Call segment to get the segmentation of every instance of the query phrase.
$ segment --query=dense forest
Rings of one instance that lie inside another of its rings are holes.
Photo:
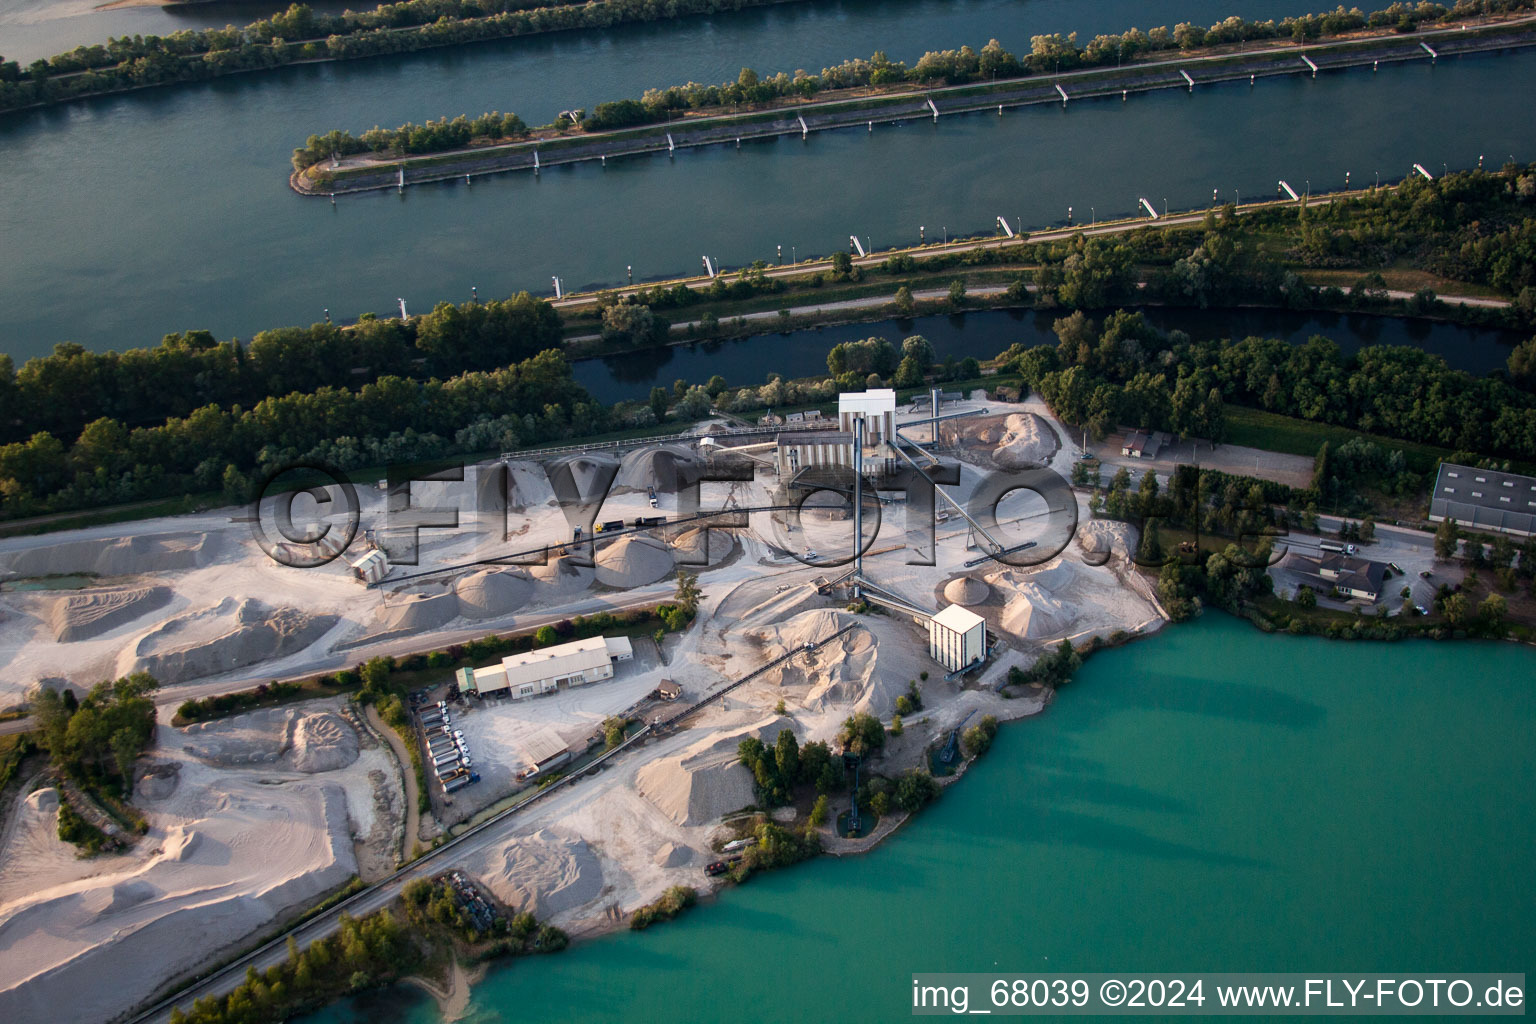
[[[357,388],[385,377],[444,377],[467,371],[486,370],[521,361],[560,344],[560,319],[549,303],[522,293],[508,299],[458,305],[441,303],[431,312],[405,322],[367,317],[348,329],[328,323],[261,331],[247,345],[236,341],[217,342],[206,330],[166,335],[158,347],[97,354],[73,343],[58,344],[50,356],[31,359],[16,371],[9,356],[0,353],[0,443],[25,439],[40,430],[71,439],[89,424],[105,417],[129,428],[156,424],[214,406],[253,406],[267,398],[325,387]]]
[[[1357,8],[1253,22],[1234,16],[1207,28],[1189,23],[1097,36],[1086,45],[1079,45],[1076,33],[1033,36],[1029,53],[1021,56],[1008,51],[994,38],[978,51],[967,45],[957,50],[928,51],[911,67],[878,51],[868,59],[852,59],[814,74],[803,71],[765,75],[744,67],[736,79],[716,85],[693,83],[646,90],[641,99],[626,98],[599,103],[579,121],[582,131],[595,132],[663,122],[683,112],[768,104],[785,99],[809,99],[827,91],[862,87],[953,85],[1120,64],[1143,56],[1266,39],[1314,40],[1366,29],[1386,29],[1410,33],[1426,23],[1451,22],[1486,14],[1515,12],[1536,7],[1536,0],[1462,0],[1452,7],[1431,3],[1397,3],[1367,15]],[[402,156],[508,141],[527,134],[521,118],[487,114],[472,121],[462,116],[392,129],[373,128],[359,137],[341,129],[311,136],[293,155],[294,167],[301,169],[338,155],[370,151]]]
[[[1059,345],[1009,350],[1000,360],[1040,392],[1060,418],[1102,435],[1121,423],[1216,441],[1223,440],[1225,402],[1262,409],[1285,415],[1463,451],[1536,462],[1536,394],[1501,377],[1478,377],[1448,367],[1443,358],[1409,346],[1367,346],[1351,357],[1326,338],[1314,337],[1299,347],[1277,339],[1193,340],[1180,332],[1164,332],[1147,323],[1142,313],[1119,311],[1099,325],[1078,311],[1056,322]]]
[[[192,492],[221,490],[229,501],[245,500],[252,477],[300,462],[319,462],[343,470],[419,461],[467,452],[499,449],[604,430],[611,412],[572,380],[569,364],[557,350],[550,350],[497,370],[468,372],[446,379],[415,380],[390,374],[357,388],[331,386],[265,398],[249,408],[210,404],[157,425],[131,428],[107,416],[89,423],[70,447],[46,430],[0,448],[0,502],[8,516],[78,508]]]

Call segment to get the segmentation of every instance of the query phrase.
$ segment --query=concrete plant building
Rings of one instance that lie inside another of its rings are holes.
[[[932,617],[928,623],[930,656],[952,673],[981,661],[986,655],[986,633],[985,620],[979,615],[959,605],[951,604]]]
[[[852,435],[856,421],[861,419],[865,422],[864,441],[866,445],[874,445],[895,438],[895,418],[896,398],[894,389],[873,389],[862,392],[851,392],[840,394],[838,409],[840,430]]]
[[[780,434],[776,438],[776,463],[781,479],[787,480],[804,468],[837,465],[852,466],[852,433],[832,431],[804,431]]]
[[[1449,519],[1464,527],[1501,532],[1522,536],[1536,535],[1536,477],[1442,462],[1431,498],[1429,520],[1435,523]]]
[[[465,668],[458,670],[461,692],[474,692],[481,696],[506,696],[517,699],[554,692],[563,685],[569,687],[612,678],[615,664],[634,657],[629,637],[608,638],[600,636],[509,656],[502,659],[501,665],[472,670]]]

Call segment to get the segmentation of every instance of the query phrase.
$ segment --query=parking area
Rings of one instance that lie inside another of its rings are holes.
[[[457,820],[503,798],[525,785],[517,776],[526,769],[530,750],[547,748],[551,742],[563,743],[576,757],[586,750],[595,737],[601,742],[603,721],[612,716],[644,718],[649,709],[660,703],[650,698],[667,674],[653,641],[644,637],[632,638],[633,658],[618,664],[614,678],[572,687],[564,686],[550,694],[514,700],[508,697],[465,697],[448,704],[454,731],[462,733],[462,748],[468,751],[480,783],[452,793],[441,816],[445,820]],[[434,789],[434,800],[444,795],[440,787]]]
[[[1312,458],[1228,444],[1213,447],[1205,442],[1190,440],[1172,440],[1160,448],[1155,458],[1140,458],[1121,454],[1128,437],[1122,432],[1108,435],[1102,442],[1089,441],[1087,450],[1103,464],[1101,475],[1105,485],[1122,466],[1129,470],[1134,480],[1139,481],[1147,469],[1153,469],[1163,482],[1178,464],[1196,465],[1232,474],[1271,480],[1302,488],[1310,485],[1314,467]]]
[[[1292,596],[1299,585],[1311,586],[1318,598],[1320,606],[1346,610],[1378,603],[1395,615],[1405,602],[1400,595],[1404,585],[1411,591],[1407,604],[1430,608],[1437,587],[1443,582],[1453,582],[1437,570],[1433,547],[1433,535],[1409,529],[1378,526],[1374,542],[1357,544],[1356,556],[1389,565],[1389,575],[1376,602],[1360,599],[1336,600],[1328,597],[1332,584],[1315,576],[1293,570],[1283,561],[1271,568],[1277,594]],[[1293,532],[1276,545],[1276,551],[1293,551],[1301,554],[1318,555],[1323,538]]]

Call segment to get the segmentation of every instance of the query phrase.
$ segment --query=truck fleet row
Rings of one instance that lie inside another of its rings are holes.
[[[452,718],[446,701],[440,701],[426,707],[419,714],[427,754],[434,773],[448,794],[480,780],[478,775],[472,771],[473,763],[463,732],[452,728]]]

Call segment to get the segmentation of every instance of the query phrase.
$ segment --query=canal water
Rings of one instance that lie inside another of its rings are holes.
[[[1225,1],[1176,4],[923,0],[911,3],[796,4],[668,25],[498,43],[386,60],[306,66],[175,90],[155,90],[0,118],[6,185],[0,200],[2,347],[20,361],[68,339],[98,349],[153,345],[167,331],[195,328],[246,338],[262,328],[394,310],[400,297],[416,313],[439,301],[528,291],[550,295],[555,275],[570,289],[657,278],[699,271],[704,254],[731,269],[761,259],[830,253],[856,234],[878,248],[961,233],[989,233],[998,214],[1029,226],[1064,222],[1069,205],[1080,219],[1134,214],[1142,196],[1161,208],[1204,206],[1213,196],[1272,197],[1279,177],[1315,191],[1405,176],[1414,160],[1438,170],[1533,155],[1527,98],[1536,79],[1536,53],[1456,60],[1239,84],[1051,106],[793,138],[562,168],[341,198],[336,206],[288,190],[288,154],[310,132],[502,108],[545,120],[557,111],[684,80],[720,81],[747,63],[765,71],[822,65],[882,47],[911,61],[926,48],[989,38],[1025,51],[1030,34],[1047,29],[1105,30],[1193,17],[1209,23],[1232,9]],[[1284,13],[1290,4],[1249,4],[1245,15]]]
[[[897,1020],[909,1014],[911,972],[1232,971],[1529,971],[1536,949],[1529,851],[1536,836],[1535,655],[1516,645],[1416,642],[1390,645],[1269,636],[1217,612],[1092,659],[1042,716],[1003,728],[991,752],[933,807],[868,856],[818,861],[755,879],[669,924],[581,944],[555,958],[521,960],[496,968],[476,991],[466,1021],[773,1020]],[[434,1022],[437,1009],[411,991],[391,989],[305,1017],[309,1024]]]
[[[906,337],[919,333],[933,343],[937,357],[990,359],[1013,345],[1057,344],[1051,327],[1066,311],[1044,311],[1012,310],[974,312],[814,328],[736,340],[689,343],[578,361],[574,367],[575,378],[604,403],[646,399],[652,386],[670,387],[677,378],[701,385],[717,373],[735,387],[762,384],[774,372],[788,379],[825,374],[827,351],[840,342],[881,336],[897,346]],[[1147,308],[1142,311],[1150,322],[1166,330],[1182,330],[1194,339],[1280,338],[1299,345],[1317,334],[1335,341],[1347,354],[1367,345],[1407,345],[1442,356],[1451,366],[1480,376],[1506,366],[1510,348],[1526,338],[1518,332],[1393,317],[1261,309],[1214,310]],[[1101,322],[1107,310],[1088,314]]]

